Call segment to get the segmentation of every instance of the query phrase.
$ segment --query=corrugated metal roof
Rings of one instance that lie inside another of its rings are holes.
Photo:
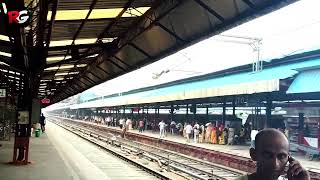
[[[316,70],[311,70],[302,72],[298,74],[298,75],[294,80],[287,91],[288,94],[299,93],[305,93],[316,92],[320,92],[320,69],[314,69]]]
[[[236,74],[203,80],[195,82],[190,82],[161,88],[127,95],[109,98],[106,99],[88,102],[73,106],[72,108],[82,108],[101,107],[115,105],[125,105],[135,103],[150,103],[170,101],[175,100],[179,100],[193,98],[202,98],[208,96],[217,96],[224,95],[220,93],[227,93],[227,89],[234,89],[234,91],[228,93],[228,95],[232,95],[243,94],[243,92],[270,92],[279,90],[280,88],[276,81],[292,77],[298,72],[289,68],[290,66],[286,65],[288,66],[284,66],[266,69],[260,72],[255,73],[249,72]],[[254,85],[261,86],[258,88]],[[238,87],[239,91],[236,91]],[[279,87],[274,87],[277,85]]]
[[[227,90],[225,89],[232,86],[235,88],[238,87],[244,88],[240,85],[248,84],[252,85],[256,83],[260,85],[265,84],[265,92],[268,92],[269,87],[271,80],[282,80],[293,77],[299,73],[296,69],[303,69],[317,67],[320,65],[320,59],[311,59],[290,64],[281,65],[274,67],[268,68],[256,73],[250,72],[241,73],[223,76],[214,78],[210,78],[192,82],[181,83],[174,85],[169,85],[169,86],[126,95],[108,98],[87,102],[72,106],[73,109],[82,108],[86,108],[123,105],[131,104],[133,102],[141,103],[164,102],[167,100],[173,101],[172,97],[181,98],[178,94],[183,94],[183,97],[187,97],[186,94],[203,90],[205,91],[219,89]],[[298,75],[290,87],[287,93],[315,92],[320,91],[320,69],[304,71]],[[257,87],[248,86],[247,90],[253,89]],[[143,99],[148,99],[148,102],[144,102]],[[198,93],[199,97],[203,95]],[[307,85],[303,84],[307,82]],[[180,98],[175,100],[181,100]],[[236,92],[234,92],[236,96]]]
[[[68,64],[79,64],[84,62],[89,63],[87,67],[82,69],[72,68],[69,72],[80,71],[71,78],[62,80],[55,80],[52,72],[41,73],[40,82],[49,85],[42,88],[43,93],[38,94],[39,98],[48,97],[54,103],[81,92],[89,88],[158,60],[179,50],[210,36],[217,34],[239,24],[294,2],[297,0],[272,0],[230,1],[208,1],[178,0],[165,1],[161,0],[72,0],[55,0],[46,2],[47,7],[33,8],[29,11],[35,11],[32,18],[35,22],[30,24],[26,39],[32,41],[38,47],[46,47],[50,44],[50,48],[38,49],[49,56],[58,55],[72,56],[72,58],[54,63],[41,64],[41,67],[47,68],[61,66]],[[104,9],[118,8],[115,14],[108,16],[104,13],[96,13],[104,16],[94,16],[98,18],[111,18],[109,19],[93,19],[81,17],[74,11],[66,19],[56,17],[64,10],[88,10],[87,12]],[[60,41],[60,49],[52,48],[55,40],[66,40],[70,43],[62,46]],[[34,48],[28,41],[29,46],[24,47],[32,59]],[[8,36],[3,23],[1,23],[0,34]],[[97,41],[76,43],[84,38],[92,40],[100,39]],[[0,49],[7,52],[11,52],[9,47],[4,44]],[[52,20],[47,20],[47,10],[53,15],[57,12],[56,16],[51,16]],[[16,7],[18,2],[8,1],[8,6]],[[147,11],[137,10],[138,7],[150,7]],[[20,53],[20,48],[17,44],[16,54]],[[94,58],[85,58],[96,54],[100,54]],[[95,46],[77,46],[80,44],[93,45]],[[21,68],[13,63],[8,63],[14,67]],[[36,56],[40,58],[38,62],[44,62],[41,56]],[[76,41],[75,45],[71,45],[72,40]],[[111,43],[105,37],[112,39]],[[131,18],[125,18],[130,14]],[[34,3],[35,7],[40,4]]]

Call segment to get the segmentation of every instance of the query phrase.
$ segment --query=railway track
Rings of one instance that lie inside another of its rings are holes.
[[[128,141],[124,139],[115,137],[114,135],[106,132],[88,127],[84,127],[77,124],[71,123],[71,121],[64,121],[62,122],[59,118],[55,118],[54,121],[62,126],[68,127],[71,131],[78,132],[85,134],[90,137],[96,141],[108,142],[119,147],[124,151],[134,154],[138,155],[143,158],[157,162],[161,166],[165,166],[166,171],[173,171],[179,173],[179,175],[192,179],[197,179],[206,180],[210,179],[219,180],[232,180],[246,172],[242,172],[217,165],[212,163],[202,161],[183,155],[170,151],[137,142]]]
[[[151,167],[155,167],[154,165],[125,152],[114,146],[110,146],[109,141],[102,141],[98,139],[93,135],[88,134],[88,132],[74,132],[75,129],[69,126],[62,125],[55,122],[55,124],[68,130],[82,138],[94,144],[99,147],[99,149],[88,146],[81,146],[82,143],[78,143],[79,141],[75,139],[71,140],[68,139],[72,144],[90,160],[94,165],[100,169],[107,175],[109,179],[144,179],[148,180],[163,179],[184,179],[182,178],[176,178],[176,176],[173,176],[168,173],[159,170],[159,168],[149,168]],[[101,149],[106,150],[106,151],[101,151]],[[108,155],[106,152],[111,153]]]

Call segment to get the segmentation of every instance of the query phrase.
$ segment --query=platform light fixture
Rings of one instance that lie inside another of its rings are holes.
[[[56,78],[54,80],[60,81],[65,79],[63,78]]]
[[[1,56],[12,57],[12,54],[0,51],[0,54]]]
[[[96,54],[88,56],[85,58],[93,58],[98,56],[100,54]]]
[[[51,41],[50,43],[50,47],[61,46],[72,45],[70,44],[74,41],[70,39],[69,40],[65,40]],[[97,38],[89,38],[85,39],[76,39],[74,44],[76,45],[85,44],[93,44],[97,42]],[[103,38],[102,41],[104,43],[111,42],[116,38]]]
[[[70,75],[79,74],[79,72],[68,72],[70,73],[64,72],[66,73],[56,73],[55,76],[61,76]]]
[[[10,40],[8,36],[2,35],[0,33],[0,40],[4,41],[8,41],[9,43]]]
[[[39,81],[43,82],[47,82],[52,80],[47,79],[43,79]]]
[[[56,12],[55,20],[57,21],[62,20],[80,20],[85,19],[89,11],[88,9],[84,10],[60,10]],[[124,9],[122,8],[114,8],[110,9],[93,9],[88,19],[99,19],[116,18],[120,12]],[[140,7],[135,9],[131,8],[129,9],[121,16],[124,17],[135,17],[140,16],[146,12],[150,7]],[[48,21],[51,21],[52,11],[48,11],[47,18]]]
[[[6,63],[2,62],[1,63],[0,61],[0,65],[10,66]]]
[[[71,58],[71,56],[66,56],[66,59],[65,56],[53,56],[55,57],[50,57],[46,58],[46,61],[49,62],[62,61],[62,60]]]
[[[74,65],[64,65],[62,66],[58,67],[60,66],[58,66],[46,68],[45,71],[57,70],[58,68],[60,70],[65,69],[69,69],[74,68]],[[77,66],[78,68],[85,67],[88,65],[86,64],[78,64]]]

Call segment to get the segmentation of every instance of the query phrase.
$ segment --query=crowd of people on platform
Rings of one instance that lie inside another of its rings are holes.
[[[169,133],[172,135],[180,135],[186,138],[186,142],[203,143],[220,144],[225,145],[242,144],[249,141],[254,142],[254,138],[258,131],[259,130],[252,130],[252,126],[249,122],[239,127],[233,127],[229,125],[225,125],[220,121],[212,121],[205,124],[200,124],[196,121],[187,122],[183,123],[179,122],[177,123],[173,120],[166,122],[157,118],[152,119],[154,120],[149,120],[145,117],[132,119],[133,118],[124,117],[108,116],[104,117],[100,116],[84,116],[77,118],[87,121],[93,122],[99,124],[104,124],[108,126],[118,127],[125,131],[129,131],[133,129],[137,129],[139,133],[142,133],[146,130],[150,130],[153,132],[159,131],[159,138],[163,138],[167,137]]]

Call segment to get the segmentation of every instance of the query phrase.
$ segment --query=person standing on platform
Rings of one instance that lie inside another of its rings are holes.
[[[120,130],[121,129],[123,129],[125,123],[125,119],[124,118],[120,118],[119,123]]]
[[[176,126],[177,131],[178,135],[182,135],[183,130],[182,125],[182,123],[178,123]]]
[[[205,142],[205,126],[203,125],[201,125],[199,131],[199,143],[201,143]]]
[[[219,129],[219,142],[218,143],[222,145],[224,145],[224,136],[225,138],[224,133],[224,125],[222,124],[220,124]]]
[[[235,129],[231,127],[229,127],[228,132],[228,144],[231,145],[235,144]]]
[[[125,138],[126,132],[128,127],[125,125],[123,125],[122,130],[122,132],[121,137],[124,138]],[[123,120],[124,122],[124,119]]]
[[[255,142],[255,138],[259,131],[257,130],[251,130],[251,136],[250,134],[251,142],[251,147],[254,147]]]
[[[211,135],[212,127],[212,123],[208,122],[210,123],[206,123],[205,127],[206,125],[205,132],[205,143],[211,143]]]
[[[176,125],[175,121],[172,120],[170,124],[170,126],[171,134],[174,135],[176,130]]]
[[[139,132],[142,133],[144,128],[144,123],[143,119],[140,119],[139,124]]]
[[[44,115],[43,114],[42,112],[40,118],[39,124],[40,122],[42,132],[44,133],[45,131],[45,119],[46,119]]]
[[[229,130],[228,132],[229,126],[228,124],[227,127],[224,128],[223,132],[224,140],[224,144],[227,145],[228,143],[228,138]]]
[[[109,115],[107,118],[107,126],[111,126],[111,117]]]
[[[200,127],[198,123],[196,121],[193,127],[194,137],[194,143],[198,143],[199,141],[199,135]]]
[[[166,125],[163,119],[159,124],[160,135],[160,139],[165,137],[165,129]]]
[[[190,140],[192,133],[192,129],[193,129],[190,123],[187,123],[186,127],[185,128],[186,136],[188,144],[190,141]]]
[[[286,174],[288,180],[311,180],[310,176],[307,170],[303,168],[299,162],[289,155],[289,142],[285,135],[281,132],[275,129],[264,129],[259,132],[256,136],[255,141],[255,147],[250,149],[250,153],[251,159],[257,163],[256,170],[254,173],[242,176],[237,178],[236,180],[275,180],[286,179],[286,178],[280,176],[285,173],[284,171],[287,163],[289,163],[289,167]]]
[[[241,144],[245,142],[245,129],[243,125],[242,124],[240,131],[239,143]]]
[[[214,123],[212,128],[211,135],[211,143],[213,144],[217,144],[218,143],[217,138],[218,140],[218,129]]]
[[[129,118],[126,118],[125,124],[126,128],[126,132],[127,131],[129,130],[130,120]]]

